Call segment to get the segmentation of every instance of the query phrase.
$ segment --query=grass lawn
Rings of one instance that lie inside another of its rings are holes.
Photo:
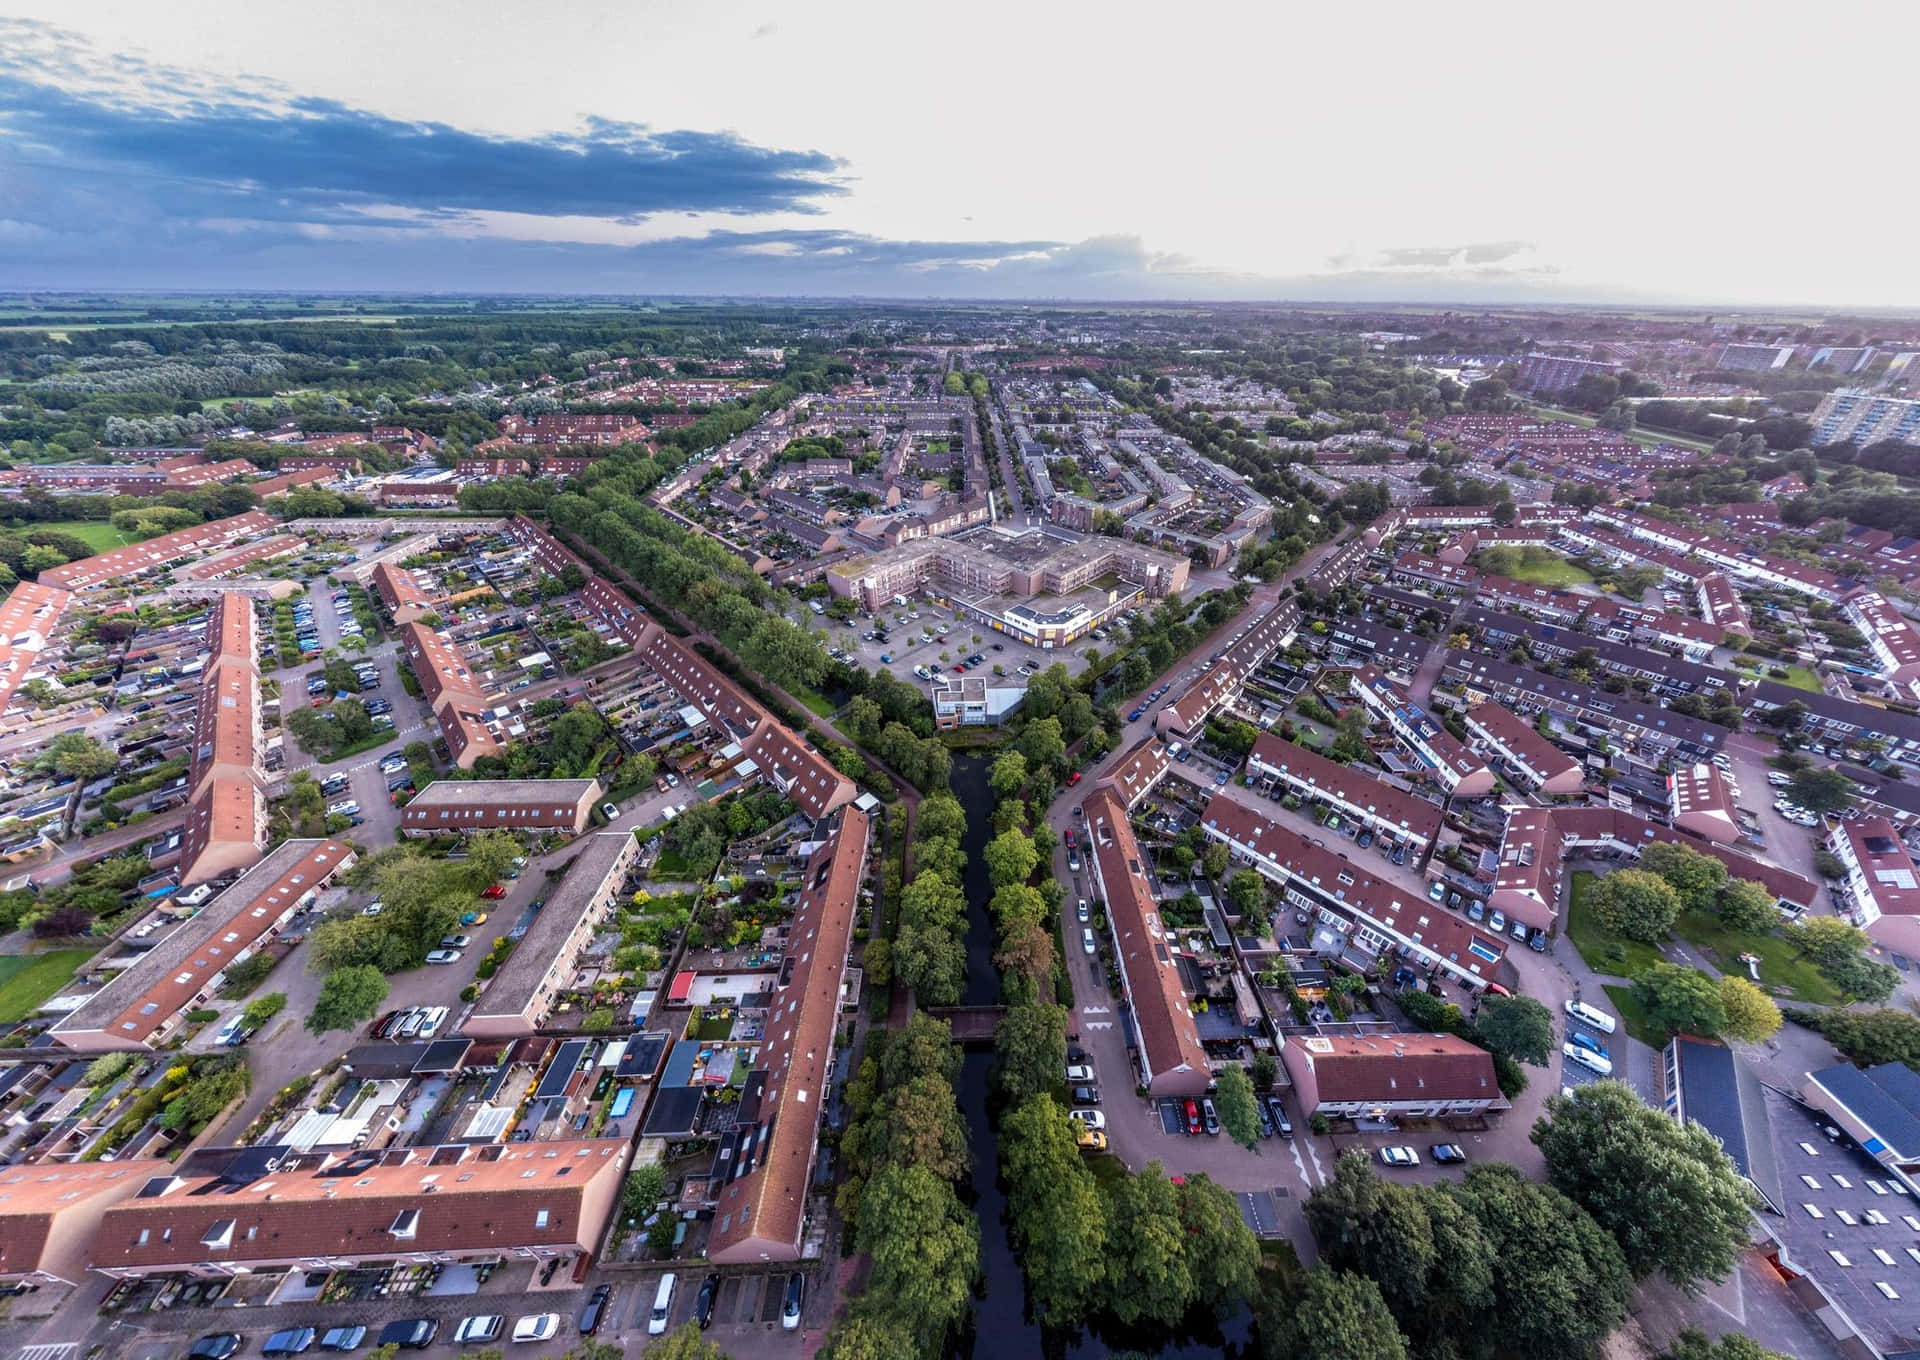
[[[1674,933],[1694,946],[1723,972],[1741,976],[1751,976],[1737,955],[1745,951],[1760,958],[1759,971],[1762,989],[1779,998],[1824,1005],[1838,1004],[1842,998],[1810,962],[1796,957],[1793,948],[1778,935],[1754,935],[1728,930],[1716,915],[1709,912],[1684,912],[1675,923]]]
[[[73,976],[78,967],[93,955],[93,950],[75,948],[22,956],[0,956],[0,1023],[10,1024],[19,1022],[33,1013],[41,1003],[59,991]]]
[[[1593,583],[1593,576],[1573,563],[1562,559],[1524,561],[1514,569],[1515,578],[1531,584],[1552,588],[1568,587]]]
[[[1589,872],[1577,872],[1573,877],[1570,891],[1566,933],[1588,966],[1601,974],[1630,976],[1654,963],[1664,961],[1664,955],[1654,946],[1614,936],[1594,919],[1587,903],[1597,876]],[[1624,958],[1610,957],[1608,952],[1616,946],[1624,952]]]
[[[61,532],[80,539],[100,553],[139,541],[137,536],[127,534],[115,528],[108,521],[59,521],[31,525],[27,527]]]
[[[691,874],[691,866],[681,853],[670,847],[663,847],[649,876],[656,881],[673,881],[687,879]]]
[[[1678,432],[1671,433],[1648,428],[1636,428],[1623,435],[1626,440],[1648,446],[1664,443],[1709,452],[1712,443]],[[1538,402],[1532,402],[1533,411],[1550,418],[1590,427],[1598,424],[1594,416],[1554,407]]]
[[[834,706],[823,696],[810,688],[799,686],[788,691],[818,717],[831,719],[835,711]]]
[[[1796,664],[1785,667],[1788,676],[1783,683],[1795,688],[1814,693],[1824,693],[1823,686],[1818,676],[1810,669],[1801,665]]]
[[[1603,990],[1611,1002],[1630,1036],[1658,1050],[1664,1047],[1668,1036],[1654,1025],[1644,1009],[1633,996],[1630,985],[1603,985]]]

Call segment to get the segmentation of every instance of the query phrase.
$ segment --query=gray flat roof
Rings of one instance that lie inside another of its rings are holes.
[[[434,780],[409,801],[408,807],[517,805],[536,803],[577,804],[582,797],[598,796],[599,782],[594,779],[530,779],[526,780]]]
[[[1824,1117],[1766,1086],[1763,1097],[1786,1204],[1780,1216],[1764,1215],[1763,1224],[1783,1247],[1784,1263],[1818,1282],[1868,1340],[1883,1349],[1903,1344],[1920,1324],[1920,1260],[1910,1253],[1920,1232],[1908,1218],[1920,1223],[1920,1204],[1895,1175],[1845,1139],[1830,1143],[1822,1131]],[[1899,1297],[1889,1300],[1877,1285],[1886,1283]],[[1883,1252],[1893,1261],[1890,1265],[1875,1252]]]
[[[587,911],[588,903],[605,883],[615,861],[633,838],[629,831],[591,833],[577,841],[578,850],[559,885],[547,899],[545,907],[534,916],[528,930],[481,998],[474,1014],[495,1015],[519,1013],[545,979],[563,942]]]
[[[1843,1063],[1811,1073],[1811,1080],[1817,1083],[1872,1133],[1889,1155],[1902,1162],[1920,1157],[1920,1077],[1902,1063],[1888,1063],[1864,1070]],[[1879,1152],[1881,1148],[1869,1146],[1869,1151]]]

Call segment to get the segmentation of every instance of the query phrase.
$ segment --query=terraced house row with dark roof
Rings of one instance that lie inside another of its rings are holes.
[[[352,847],[340,841],[323,840],[287,840],[160,941],[158,945],[53,1025],[49,1033],[56,1042],[79,1050],[152,1048],[161,1046],[189,1012],[218,990],[226,970],[269,944],[301,908],[311,904],[329,881],[356,862]]]
[[[1220,792],[1210,800],[1200,816],[1203,834],[1228,846],[1231,854],[1280,886],[1288,904],[1315,917],[1318,929],[1332,934],[1344,956],[1362,967],[1372,967],[1385,953],[1403,953],[1418,966],[1443,969],[1458,982],[1478,989],[1493,979],[1505,954],[1505,942],[1438,904],[1380,878],[1241,801],[1231,792]]]
[[[208,659],[202,677],[189,775],[189,797],[181,857],[181,885],[188,886],[224,876],[255,863],[265,850],[268,833],[260,675],[257,663],[257,625],[252,600],[243,594],[227,591],[214,602],[207,616]]]

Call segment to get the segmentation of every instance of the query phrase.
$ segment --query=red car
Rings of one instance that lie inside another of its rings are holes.
[[[502,885],[496,884],[486,889],[481,893],[481,897],[487,899],[502,899],[506,894],[506,890]]]
[[[1066,781],[1068,788],[1077,785],[1081,778],[1081,772],[1077,770],[1070,773]]]
[[[1192,1136],[1200,1136],[1203,1127],[1200,1113],[1197,1103],[1192,1099],[1187,1099],[1184,1103],[1184,1109],[1187,1125],[1187,1133]]]
[[[1074,832],[1070,829],[1065,832],[1064,837],[1065,844],[1069,848],[1074,848],[1077,844]]]

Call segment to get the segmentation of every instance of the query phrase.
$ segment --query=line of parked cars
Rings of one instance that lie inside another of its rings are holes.
[[[667,1331],[677,1286],[677,1273],[667,1271],[658,1281],[653,1302],[648,1313],[647,1331],[649,1335],[661,1335]],[[782,1304],[781,1323],[783,1330],[795,1330],[799,1326],[804,1308],[805,1278],[803,1273],[796,1271],[787,1276]],[[703,1280],[695,1300],[693,1318],[701,1330],[710,1327],[721,1279],[718,1274],[708,1274]],[[583,1313],[582,1332],[587,1332]]]
[[[391,1012],[376,1021],[368,1036],[375,1039],[389,1038],[399,1041],[420,1038],[432,1038],[451,1013],[447,1006],[424,1005],[405,1008]]]

